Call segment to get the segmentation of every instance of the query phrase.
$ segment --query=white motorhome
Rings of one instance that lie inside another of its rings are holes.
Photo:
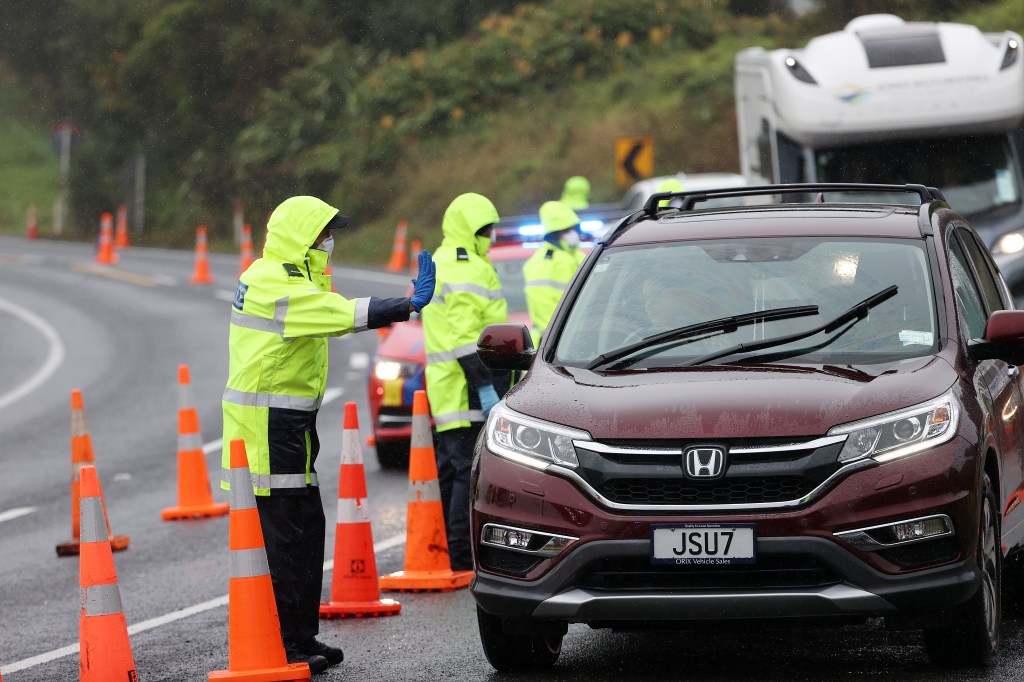
[[[919,183],[939,187],[953,208],[967,217],[994,251],[1009,283],[1024,287],[1024,62],[1021,36],[1015,32],[985,33],[970,25],[931,22],[907,23],[895,15],[879,14],[855,18],[842,31],[815,37],[802,49],[748,48],[738,54],[735,63],[735,86],[741,168],[749,183],[835,182]]]

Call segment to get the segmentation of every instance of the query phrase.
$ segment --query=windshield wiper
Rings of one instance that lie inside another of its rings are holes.
[[[586,365],[586,369],[593,370],[615,362],[640,350],[675,341],[680,341],[706,333],[721,332],[730,333],[742,326],[746,326],[761,321],[785,319],[819,314],[818,306],[810,305],[771,309],[715,319],[670,330],[646,337],[636,342],[602,354]],[[637,358],[629,362],[620,363],[624,367],[643,358]]]
[[[739,344],[681,363],[675,366],[694,366],[704,364],[720,358],[738,353],[760,350],[785,344],[812,336],[823,332],[827,334],[834,332],[848,322],[858,322],[867,317],[869,310],[897,294],[898,288],[895,284],[867,298],[851,307],[828,322],[816,328],[793,334],[744,344]],[[834,339],[830,339],[821,346],[825,346]]]

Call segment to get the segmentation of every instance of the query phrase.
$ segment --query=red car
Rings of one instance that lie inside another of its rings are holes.
[[[471,487],[471,525],[480,636],[487,659],[502,672],[554,665],[569,622],[614,629],[709,628],[714,622],[756,620],[801,624],[884,618],[887,627],[921,629],[928,658],[939,665],[985,665],[998,647],[1003,586],[1021,585],[1020,557],[1024,555],[1024,379],[1024,313],[1015,307],[985,244],[934,187],[814,184],[711,191],[676,195],[681,207],[659,208],[657,194],[598,243],[565,292],[537,351],[526,328],[510,323],[488,326],[480,336],[477,353],[488,367],[530,371],[493,409],[476,447]],[[793,203],[704,208],[707,199],[760,197],[797,195]]]
[[[407,322],[393,324],[380,344],[369,375],[368,392],[378,461],[383,468],[401,468],[407,466],[411,431],[413,393],[424,388],[425,355],[423,330],[417,314]],[[536,239],[540,236],[540,224],[527,224],[517,228],[499,229],[489,255],[497,270],[508,305],[510,321],[530,325],[523,287],[523,263],[544,243],[540,241],[523,241],[524,237]]]

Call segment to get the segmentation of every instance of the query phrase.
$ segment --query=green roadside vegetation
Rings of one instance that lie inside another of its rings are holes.
[[[54,204],[59,192],[59,161],[51,146],[50,128],[26,113],[27,92],[15,86],[9,81],[0,80],[0,165],[0,229],[6,233],[25,233],[28,208],[34,204],[41,233],[47,234],[52,222]]]
[[[251,51],[259,41],[221,38],[222,55],[203,47],[203,60],[190,57],[154,69],[178,34],[208,30],[194,15],[216,15],[217,2],[174,0],[163,10],[139,18],[138,39],[89,67],[98,94],[81,118],[94,135],[80,150],[73,188],[76,214],[86,217],[116,205],[126,150],[145,149],[152,173],[147,199],[147,233],[137,242],[190,248],[195,223],[209,225],[212,249],[234,250],[229,229],[234,198],[242,199],[259,245],[266,214],[288,194],[315,193],[335,203],[355,218],[338,255],[347,262],[386,263],[396,221],[409,220],[410,234],[430,250],[439,243],[442,212],[455,195],[471,190],[490,196],[503,215],[522,213],[559,194],[566,177],[582,173],[592,181],[592,202],[613,202],[623,194],[614,184],[614,138],[644,134],[654,139],[655,174],[738,170],[732,80],[733,57],[744,46],[802,46],[813,35],[842,28],[851,16],[890,9],[880,0],[826,1],[823,10],[800,19],[762,12],[746,14],[713,0],[552,0],[521,5],[505,14],[492,14],[446,40],[430,39],[393,55],[343,38],[300,53],[302,58],[245,90],[218,80],[214,104],[187,92],[206,71],[239,69],[226,50],[239,44]],[[37,203],[44,236],[57,188],[57,160],[50,147],[51,120],[39,125],[39,114],[18,117],[18,85],[0,93],[0,173],[5,178],[17,164],[17,179],[0,187],[0,231],[23,232],[26,196]],[[1024,4],[1017,0],[910,0],[897,10],[903,18],[963,21],[989,31],[1024,30]],[[273,2],[258,2],[246,20],[276,16]],[[87,238],[96,221],[80,218],[80,236]],[[168,72],[164,81],[147,75]],[[79,11],[91,0],[77,0]]]

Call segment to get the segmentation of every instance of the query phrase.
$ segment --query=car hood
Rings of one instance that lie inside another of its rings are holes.
[[[895,364],[852,367],[778,365],[701,367],[654,371],[599,373],[577,368],[558,368],[537,361],[525,380],[508,395],[507,405],[518,412],[588,431],[596,439],[698,439],[791,437],[818,436],[837,425],[908,407],[941,395],[958,379],[955,371],[944,359],[933,356]]]

